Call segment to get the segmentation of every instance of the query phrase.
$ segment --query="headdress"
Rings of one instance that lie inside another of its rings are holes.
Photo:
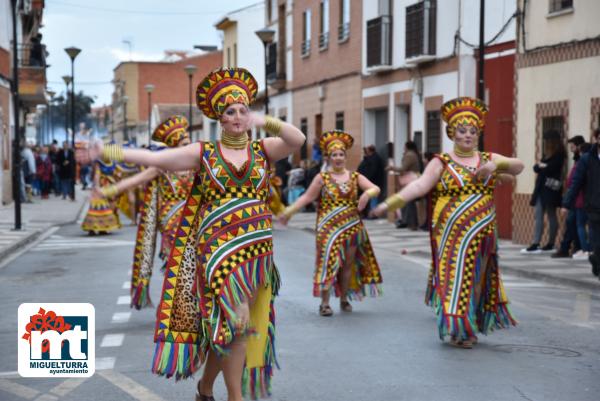
[[[447,124],[446,131],[449,138],[453,139],[457,125],[472,125],[482,130],[485,125],[485,119],[488,109],[484,102],[476,98],[464,97],[458,97],[447,102],[441,107],[442,118]]]
[[[185,117],[178,115],[173,115],[157,126],[152,136],[152,141],[161,142],[170,147],[177,147],[180,141],[184,139],[188,139],[189,137],[187,130],[189,124]]]
[[[331,153],[335,150],[340,149],[346,151],[352,147],[354,140],[352,136],[345,132],[341,130],[333,130],[324,132],[321,136],[319,145],[322,151],[325,155],[329,155]]]
[[[208,117],[212,119],[218,119],[229,105],[236,103],[240,103],[248,106],[254,102],[258,88],[256,80],[246,69],[240,68],[227,68],[225,69],[218,69],[210,73],[198,86],[196,92],[196,100],[198,108]]]

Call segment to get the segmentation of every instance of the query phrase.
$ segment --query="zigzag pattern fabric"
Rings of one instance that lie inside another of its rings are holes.
[[[516,324],[508,306],[508,299],[503,287],[498,265],[496,216],[493,195],[496,179],[495,174],[483,181],[477,180],[474,169],[458,164],[447,154],[437,155],[444,165],[444,171],[432,194],[432,227],[431,232],[432,262],[426,294],[426,303],[432,306],[436,314],[440,338],[449,335],[458,339],[467,339],[479,332],[486,334],[496,328],[505,328]],[[480,166],[490,160],[490,153],[481,152],[480,157]]]
[[[123,162],[116,165],[115,176],[116,181],[120,181],[139,173],[140,169],[137,165]],[[123,193],[117,198],[116,203],[117,208],[131,220],[134,221],[135,217],[132,213],[133,208],[137,205],[131,205],[127,192]],[[138,190],[134,190],[137,199],[138,194]]]
[[[90,205],[81,226],[84,231],[103,232],[111,232],[120,229],[121,225],[117,209],[113,202],[100,198],[91,198]],[[112,162],[108,164],[97,162],[95,168],[95,174],[99,174],[99,179],[100,187],[115,183],[114,174],[115,166]]]
[[[357,247],[355,262],[352,267],[349,289],[347,294],[350,299],[361,299],[365,295],[378,296],[382,294],[381,284],[382,276],[367,233],[358,210],[358,172],[351,172],[349,183],[337,184],[326,171],[322,175],[324,183],[318,205],[316,239],[317,254],[313,287],[313,295],[318,298],[323,290],[328,290],[333,286],[336,296],[341,296],[341,289],[337,279],[338,272],[346,262],[346,248],[351,247]]]
[[[248,161],[239,170],[223,157],[219,143],[203,143],[201,163],[182,214],[168,262],[161,303],[158,310],[158,319],[155,337],[157,344],[153,367],[155,373],[182,378],[189,377],[196,370],[210,348],[219,355],[227,354],[228,347],[239,333],[234,328],[238,319],[234,308],[255,293],[260,294],[251,308],[251,331],[257,335],[249,338],[244,378],[244,389],[253,398],[270,394],[270,383],[273,369],[276,365],[273,298],[279,287],[278,275],[273,263],[272,250],[271,213],[267,204],[269,197],[269,164],[262,142],[252,142],[248,148]],[[191,309],[187,299],[198,294],[195,307]],[[192,318],[201,315],[201,321]]]

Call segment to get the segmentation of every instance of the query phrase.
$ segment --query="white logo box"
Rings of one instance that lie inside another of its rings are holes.
[[[95,371],[95,307],[89,303],[22,303],[18,309],[18,374],[23,377],[91,377]],[[51,311],[55,313],[57,317],[87,317],[87,331],[75,324],[71,328],[61,333],[55,330],[49,330],[45,332],[31,331],[31,343],[22,337],[27,333],[27,326],[30,322],[32,317],[40,312],[41,307],[47,314]],[[41,342],[47,339],[50,343],[49,350],[49,358],[41,359]],[[61,359],[62,348],[60,344],[64,341],[68,341],[69,346],[69,359]],[[87,340],[87,355],[83,353],[81,345],[83,340]],[[36,343],[40,346],[33,349]]]

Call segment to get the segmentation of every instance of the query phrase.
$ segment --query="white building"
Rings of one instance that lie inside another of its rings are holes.
[[[363,32],[362,51],[364,144],[375,143],[381,155],[388,155],[388,143],[393,143],[394,162],[399,164],[405,142],[412,139],[424,151],[436,152],[449,149],[451,145],[442,128],[439,110],[443,102],[458,96],[476,96],[476,61],[473,48],[479,45],[479,0],[363,0]],[[515,4],[514,0],[486,1],[485,18],[485,41],[490,45],[515,41]]]

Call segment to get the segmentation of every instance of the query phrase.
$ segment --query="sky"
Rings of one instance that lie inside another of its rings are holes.
[[[70,60],[64,51],[66,47],[74,46],[82,49],[75,62],[75,89],[96,98],[94,106],[108,105],[111,101],[113,70],[121,61],[153,61],[163,59],[164,50],[193,50],[193,45],[222,45],[221,36],[213,25],[229,12],[257,3],[261,0],[67,0],[46,0],[43,18],[43,42],[50,54],[47,61],[50,66],[47,71],[48,87],[60,94],[65,92],[65,86],[61,76],[70,74]],[[123,41],[131,42],[131,52],[128,44]]]

